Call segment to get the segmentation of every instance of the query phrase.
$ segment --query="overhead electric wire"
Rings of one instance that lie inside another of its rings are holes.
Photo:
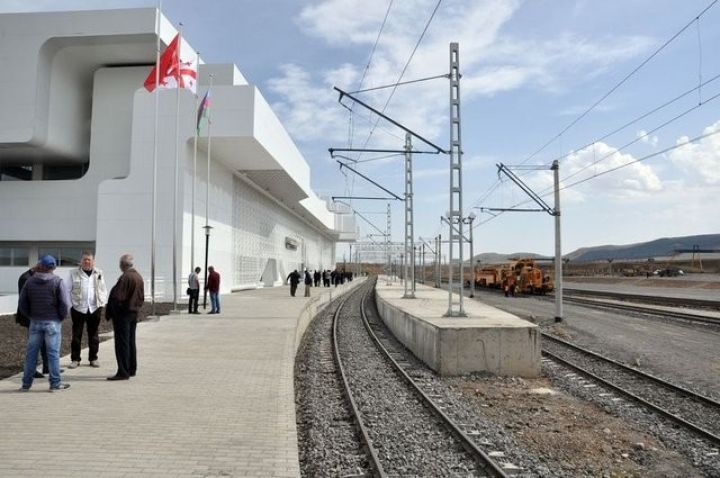
[[[702,11],[665,42],[614,86],[561,131],[548,141],[539,149],[525,159],[523,163],[527,162],[545,149],[550,144],[560,137],[572,127],[580,121],[634,75],[677,38],[695,22],[699,20],[704,14],[718,2],[718,0],[714,0],[708,5]]]
[[[361,93],[394,87],[421,82],[437,79],[444,78],[448,79],[448,73],[439,75],[402,82],[370,88],[349,92],[349,94],[354,94]]]
[[[438,0],[438,1],[420,36],[413,49],[400,74],[397,81],[393,85],[393,89],[387,99],[381,111],[384,114],[396,91],[414,56],[423,39],[443,0]],[[381,118],[377,118],[375,124],[368,135],[362,147],[365,148],[369,142]],[[362,153],[358,154],[358,160],[359,158]]]
[[[575,172],[564,178],[563,181],[566,181],[571,178],[576,176],[591,167],[595,166],[606,159],[619,153],[624,149],[638,142],[652,134],[692,112],[710,102],[715,100],[720,97],[720,92],[710,97],[701,103],[694,105],[688,109],[668,120],[658,126],[620,147],[615,149],[613,152],[608,154],[601,158],[594,161]]]
[[[394,0],[390,0],[387,9],[368,59],[368,61],[364,70],[358,86],[359,90],[362,86],[362,85],[370,68],[371,63],[377,47],[391,10]],[[352,105],[349,109],[348,129],[348,147],[352,147],[354,137],[353,110]],[[352,195],[354,190],[354,175],[351,181],[352,181],[352,185],[349,190],[349,194]]]
[[[695,22],[699,22],[700,17],[702,16],[716,4],[718,0],[714,0],[704,8],[704,9],[657,49],[639,65],[603,96],[564,129],[535,152],[520,163],[524,164],[538,154],[556,139],[560,137],[609,96],[638,71],[686,30]],[[703,87],[720,78],[720,75],[716,75],[705,82],[700,81],[697,86],[687,91],[634,119],[593,141],[575,150],[587,148],[617,133],[643,119],[672,104],[695,91],[701,92]],[[499,186],[499,181],[495,181],[490,187],[474,204],[476,206],[486,200]],[[560,156],[554,159],[559,161],[565,159],[573,153],[569,153]],[[698,105],[703,104],[700,98]]]
[[[720,128],[718,130],[703,134],[666,148],[609,169],[596,173],[593,175],[582,179],[559,188],[562,191],[596,178],[624,168],[632,165],[674,150],[686,146],[696,143],[698,141],[720,134]],[[484,221],[480,221],[472,227],[474,228],[478,227],[500,216],[504,211],[500,211],[498,214]],[[532,201],[529,198],[513,205],[509,209],[515,208]],[[549,196],[553,191],[538,194],[542,197]]]

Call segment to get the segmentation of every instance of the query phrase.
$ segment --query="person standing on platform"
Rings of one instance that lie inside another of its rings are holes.
[[[289,280],[290,286],[290,291],[291,297],[295,297],[296,292],[300,279],[300,275],[296,269],[287,276],[286,282],[288,282]]]
[[[61,278],[52,273],[57,264],[53,256],[47,255],[42,257],[36,267],[36,271],[25,283],[20,294],[19,307],[21,313],[30,319],[28,344],[27,345],[21,391],[30,391],[36,370],[38,352],[42,343],[46,344],[48,361],[50,392],[66,390],[71,386],[61,382],[59,358],[61,343],[61,322],[67,315],[69,308],[69,304],[67,300],[67,291]]]
[[[69,277],[69,286],[71,302],[72,335],[71,350],[71,363],[68,368],[73,369],[79,367],[81,360],[81,346],[83,331],[86,325],[89,348],[88,360],[91,367],[99,367],[98,357],[99,345],[99,338],[98,331],[102,309],[107,303],[107,289],[101,271],[95,267],[94,255],[90,252],[84,252],[81,257],[80,266],[76,269],[71,271]]]
[[[330,270],[327,270],[323,271],[323,286],[326,287],[330,287]]]
[[[211,304],[211,310],[209,314],[220,314],[220,301],[219,297],[220,285],[220,274],[216,272],[213,266],[208,266],[208,276],[207,283],[204,288],[209,292]]]
[[[128,253],[120,257],[119,266],[122,273],[109,295],[106,313],[106,318],[113,321],[115,352],[117,364],[117,371],[115,375],[107,378],[107,380],[126,380],[136,375],[137,367],[136,338],[136,331],[138,315],[144,302],[144,284],[142,276],[135,270],[133,256]]]
[[[44,340],[40,346],[40,352],[42,359],[42,373],[36,370],[34,373],[34,378],[44,378],[44,374],[49,374],[47,350]],[[27,281],[35,272],[37,266],[34,266],[21,275],[18,280],[18,297],[20,296],[23,286]],[[16,323],[28,329],[28,338],[29,334],[30,319],[24,315],[22,313],[19,308],[19,303],[16,314]]]
[[[321,278],[321,274],[320,271],[316,270],[315,270],[313,274],[313,277],[314,287],[319,287]]]
[[[198,308],[199,304],[199,292],[200,288],[199,281],[199,274],[201,270],[201,267],[196,267],[191,273],[188,278],[188,294],[189,298],[188,305],[188,312],[191,314],[199,314]]]
[[[305,292],[304,296],[306,297],[310,297],[311,296],[310,291],[311,286],[312,288],[312,277],[307,269],[305,271],[304,284],[305,282]]]

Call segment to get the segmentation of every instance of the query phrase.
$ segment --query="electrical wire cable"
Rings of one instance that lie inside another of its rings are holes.
[[[659,47],[606,93],[570,123],[562,130],[537,150],[521,162],[523,163],[529,161],[580,121],[625,83],[635,74],[690,27],[694,23],[697,21],[719,1],[713,0],[710,4],[705,7],[702,11]]]
[[[590,176],[558,188],[561,191],[568,189],[613,172],[669,152],[695,143],[701,140],[720,134],[720,128],[718,130],[703,134],[676,144],[655,152],[609,169],[594,174]],[[473,229],[487,223],[503,214],[505,211],[499,211],[497,214],[486,220],[477,222],[479,223],[473,225]],[[529,198],[515,204],[508,209],[518,208],[532,201]],[[546,197],[554,192],[550,191],[539,194],[540,197]]]

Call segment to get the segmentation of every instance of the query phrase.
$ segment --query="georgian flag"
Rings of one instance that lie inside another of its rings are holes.
[[[197,80],[197,62],[196,58],[186,61],[182,59],[180,46],[182,42],[179,32],[162,54],[159,63],[159,88],[163,89],[184,88],[190,89],[194,93],[196,92]],[[144,83],[145,88],[150,92],[154,91],[156,84],[156,66],[152,70]]]

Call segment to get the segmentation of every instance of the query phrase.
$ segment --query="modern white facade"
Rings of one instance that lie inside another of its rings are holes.
[[[118,275],[117,260],[122,253],[133,253],[149,294],[151,271],[153,159],[155,96],[142,87],[155,61],[157,9],[123,10],[17,14],[0,14],[0,58],[5,72],[0,77],[0,219],[0,293],[15,293],[18,276],[43,253],[54,253],[70,268],[84,249],[96,250],[96,259],[111,284]],[[258,89],[248,83],[233,64],[200,64],[198,94],[203,96],[213,73],[210,178],[206,177],[208,144],[207,127],[200,133],[196,166],[193,160],[197,99],[189,90],[160,90],[159,97],[156,246],[156,301],[173,300],[173,217],[178,223],[177,252],[178,298],[186,288],[185,278],[193,266],[204,266],[206,193],[209,184],[208,218],[211,228],[209,262],[221,273],[223,293],[239,288],[279,285],[293,268],[326,269],[334,267],[336,241],[353,241],[357,230],[349,210],[333,209],[310,189],[310,168]],[[177,32],[161,15],[160,41],[166,46]],[[195,180],[195,264],[191,264],[191,240],[193,176]],[[173,209],[176,143],[179,147],[178,207]],[[185,40],[183,52],[195,51]],[[177,120],[180,141],[175,143]]]

